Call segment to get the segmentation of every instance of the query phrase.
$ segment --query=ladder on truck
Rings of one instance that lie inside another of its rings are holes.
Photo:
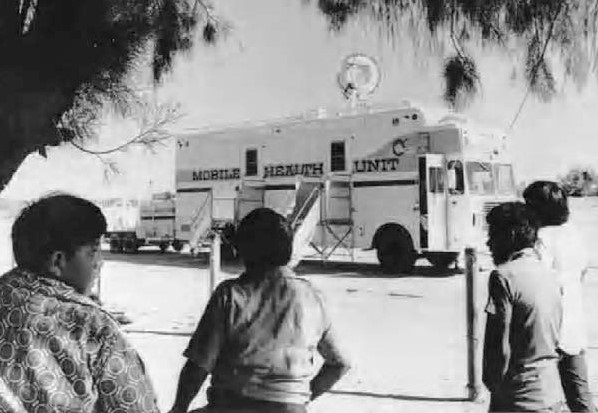
[[[320,246],[312,245],[315,250],[319,253],[321,261],[326,261],[335,253],[341,256],[350,258],[351,262],[355,261],[354,248],[355,243],[354,236],[354,231],[352,193],[352,184],[351,175],[334,175],[326,179],[324,187],[322,218],[320,224],[322,228],[322,237]]]
[[[234,222],[238,225],[242,219],[252,211],[256,209],[264,206],[265,200],[265,185],[263,181],[246,180],[242,181],[237,193],[234,208]]]
[[[320,222],[321,214],[321,183],[300,181],[297,185],[295,192],[295,199],[294,208],[292,212],[288,217],[293,233],[293,250],[291,259],[289,263],[289,267],[293,268],[298,265],[301,260],[306,254],[307,250],[312,247],[312,240]]]

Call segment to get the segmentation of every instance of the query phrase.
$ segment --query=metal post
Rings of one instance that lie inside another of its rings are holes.
[[[210,296],[214,291],[216,287],[217,283],[217,278],[220,271],[221,261],[220,255],[220,251],[221,241],[220,234],[216,232],[212,240],[210,252],[210,267],[209,290]]]
[[[482,386],[481,379],[481,368],[480,347],[481,343],[479,327],[479,318],[477,302],[478,268],[477,256],[475,248],[466,248],[465,252],[466,266],[466,311],[467,333],[467,356],[468,384],[467,384],[469,400],[476,401],[480,399]]]

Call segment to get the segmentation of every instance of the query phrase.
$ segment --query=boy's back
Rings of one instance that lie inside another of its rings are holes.
[[[306,403],[310,396],[309,381],[317,373],[316,359],[318,345],[331,326],[320,296],[308,281],[298,278],[287,268],[279,268],[264,276],[252,278],[251,274],[243,274],[239,278],[221,283],[205,312],[222,314],[222,346],[218,356],[213,362],[212,391],[229,389],[258,399],[291,403]],[[207,337],[206,330],[212,330],[211,338],[215,333],[215,325],[200,324],[185,354],[201,365],[209,364],[206,345],[200,337]]]
[[[511,333],[512,362],[520,366],[527,365],[545,359],[558,359],[556,348],[561,320],[560,288],[556,274],[542,263],[532,250],[526,250],[521,252],[517,258],[499,266],[496,271],[505,281],[510,297],[512,309]]]

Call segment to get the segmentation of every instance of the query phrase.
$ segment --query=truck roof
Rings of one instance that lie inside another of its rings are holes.
[[[221,134],[226,135],[236,131],[245,131],[252,128],[258,129],[263,128],[270,128],[279,126],[304,125],[308,123],[315,123],[333,120],[357,118],[367,115],[376,114],[391,113],[400,111],[416,114],[424,121],[423,116],[423,111],[406,100],[399,105],[395,106],[376,106],[360,107],[352,109],[336,110],[330,110],[323,108],[313,110],[303,114],[292,116],[254,121],[248,121],[230,124],[214,125],[201,128],[187,128],[182,130],[177,134],[181,137],[195,137],[208,135]]]

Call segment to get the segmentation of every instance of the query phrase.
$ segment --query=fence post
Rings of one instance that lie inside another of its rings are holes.
[[[467,386],[468,390],[468,399],[472,401],[477,401],[480,399],[482,386],[481,379],[481,359],[480,355],[481,343],[479,325],[478,288],[478,269],[477,254],[475,248],[466,248],[465,252],[466,266],[466,311],[467,333],[467,360],[468,382]]]
[[[211,296],[215,289],[217,284],[217,278],[220,271],[221,262],[220,251],[221,242],[220,233],[216,232],[213,238],[211,243],[210,254],[210,267],[209,290],[209,295]]]

